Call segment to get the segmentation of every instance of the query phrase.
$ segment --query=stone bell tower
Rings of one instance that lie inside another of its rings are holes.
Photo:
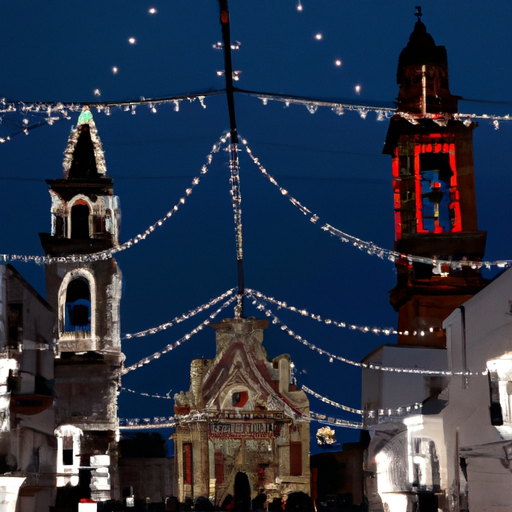
[[[473,162],[473,146],[472,137],[476,124],[468,120],[461,120],[457,115],[459,97],[451,95],[449,88],[447,54],[444,46],[437,46],[421,20],[421,8],[417,8],[417,20],[407,45],[400,54],[396,81],[400,85],[397,112],[391,119],[383,152],[392,156],[395,227],[395,250],[404,256],[396,261],[397,285],[390,293],[390,302],[398,313],[398,344],[427,346],[443,348],[447,344],[441,323],[452,311],[488,284],[477,269],[458,264],[434,264],[412,261],[404,255],[410,255],[452,261],[481,261],[485,251],[486,232],[478,231]]]
[[[102,147],[92,115],[88,108],[84,108],[79,117],[77,125],[71,132],[65,152],[63,179],[47,180],[52,200],[51,211],[51,234],[41,233],[40,238],[46,255],[57,259],[46,267],[47,299],[56,314],[54,334],[56,348],[55,377],[56,434],[58,439],[57,484],[59,491],[56,501],[69,502],[86,496],[98,501],[119,498],[117,475],[117,440],[118,436],[117,393],[124,356],[121,351],[120,334],[120,306],[122,275],[114,259],[108,255],[108,251],[118,246],[120,222],[120,206],[118,198],[113,195],[113,180],[107,176]],[[92,255],[101,252],[107,257],[97,258]]]

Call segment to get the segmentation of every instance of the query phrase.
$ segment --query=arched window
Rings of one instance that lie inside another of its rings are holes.
[[[71,209],[71,239],[89,239],[89,209],[88,205],[81,201],[74,205]]]
[[[66,292],[65,309],[65,331],[91,331],[91,296],[88,281],[81,276],[69,282]]]

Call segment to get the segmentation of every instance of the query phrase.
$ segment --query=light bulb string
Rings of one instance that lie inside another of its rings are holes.
[[[332,406],[351,413],[360,415],[364,414],[362,410],[343,405],[333,401],[317,393],[306,386],[302,384],[301,388],[304,392],[309,394],[320,400],[325,403],[326,403]]]
[[[358,362],[335,354],[327,350],[318,347],[296,333],[278,318],[273,311],[268,308],[252,294],[253,303],[259,311],[264,312],[267,317],[272,317],[272,324],[277,325],[291,337],[305,346],[321,355],[329,357],[329,362],[336,360],[359,368],[385,372],[426,375],[435,376],[484,376],[488,373],[487,369],[479,371],[464,370],[460,371],[415,368],[403,367],[396,367],[370,362]]]
[[[215,311],[208,316],[210,317],[199,324],[199,325],[175,342],[169,344],[161,350],[156,352],[151,355],[144,358],[132,365],[124,368],[120,373],[123,375],[143,367],[148,364],[158,359],[163,355],[171,351],[188,340],[208,326],[215,317],[223,310],[236,300],[236,295],[231,297],[226,301]]]
[[[411,405],[402,406],[395,408],[386,408],[367,410],[362,410],[345,406],[329,399],[315,392],[303,384],[301,388],[304,392],[310,394],[324,403],[335,407],[345,411],[363,416],[368,419],[372,419],[386,417],[398,417],[411,414],[420,414],[422,409],[422,403],[418,402]],[[125,392],[138,395],[147,398],[152,398],[170,400],[174,399],[170,395],[173,390],[169,390],[165,395],[156,394],[152,394],[145,392],[136,391],[132,389],[120,386],[119,390]],[[172,417],[161,419],[167,422],[176,420]],[[144,421],[151,421],[148,417]],[[316,416],[320,416],[318,413]]]
[[[363,424],[358,422],[354,422],[342,419],[333,418],[326,415],[310,411],[308,415],[303,418],[308,421],[313,421],[317,422],[321,424],[339,427],[350,428],[359,430],[363,428]]]
[[[327,223],[322,225],[318,224],[319,216],[313,212],[289,193],[289,191],[282,187],[261,163],[259,159],[253,153],[251,149],[248,145],[246,139],[240,139],[246,152],[265,178],[277,188],[291,203],[294,206],[314,224],[320,226],[320,229],[338,238],[341,242],[350,243],[360,250],[366,251],[369,255],[376,256],[382,259],[386,259],[393,262],[400,259],[412,264],[413,262],[427,264],[439,269],[443,266],[448,266],[453,269],[461,269],[464,267],[469,267],[473,269],[480,269],[485,268],[489,269],[493,266],[500,268],[505,268],[512,265],[512,260],[481,261],[463,260],[446,260],[435,258],[405,254],[383,248],[370,241],[363,240],[342,231]]]
[[[280,329],[284,331],[293,338],[317,353],[327,356],[332,360],[336,359],[340,361],[356,367],[361,367],[362,363],[351,360],[322,349],[311,343],[293,331],[285,324],[269,309],[252,294],[252,304],[255,305],[258,310],[264,312],[267,317],[272,317],[272,324],[279,325]]]
[[[512,121],[512,116],[508,114],[504,115],[468,113],[461,112],[455,113],[437,113],[415,114],[397,111],[396,106],[389,105],[375,105],[376,102],[371,102],[364,104],[353,102],[346,102],[332,101],[307,97],[253,91],[249,91],[237,88],[236,92],[258,98],[266,106],[270,100],[282,103],[287,107],[293,104],[306,107],[310,113],[314,114],[320,106],[329,108],[338,115],[343,115],[345,110],[357,112],[365,120],[369,111],[377,113],[377,120],[381,121],[395,115],[402,116],[410,122],[415,123],[417,119],[424,118],[431,119],[435,122],[443,123],[451,119],[456,120],[469,120],[476,119],[503,122]],[[473,102],[473,100],[461,98],[461,101]],[[496,125],[493,123],[496,130]]]
[[[262,301],[269,302],[277,306],[278,309],[286,309],[302,316],[307,317],[327,325],[332,325],[341,328],[345,328],[351,330],[356,330],[365,333],[372,333],[376,335],[384,334],[385,336],[399,334],[408,335],[408,332],[404,333],[397,331],[393,328],[387,328],[363,326],[328,319],[324,319],[320,316],[309,312],[304,308],[298,308],[290,305],[286,302],[273,298],[253,289],[247,288],[246,291],[246,295],[248,298],[255,297],[262,303]],[[423,331],[416,331],[410,333],[414,336],[418,335],[422,336],[428,331],[433,332],[434,328],[427,328]]]
[[[229,163],[230,171],[230,193],[232,197],[232,202],[235,230],[237,260],[243,260],[243,248],[242,225],[242,215],[241,204],[242,200],[241,193],[241,188],[239,162],[237,155],[238,150],[238,144],[232,142],[227,149],[230,154],[230,159]]]
[[[145,393],[147,392],[142,392],[136,391],[132,389],[120,386],[119,389],[121,391],[133,394],[136,394],[143,397],[162,399],[171,400],[174,398],[170,396],[171,390],[166,394],[164,395]]]
[[[225,89],[214,90],[182,95],[174,95],[157,98],[150,98],[142,97],[138,100],[94,101],[89,102],[73,101],[55,101],[51,102],[37,101],[8,100],[0,97],[0,114],[16,112],[38,114],[44,114],[50,119],[52,115],[59,114],[66,118],[69,112],[78,112],[85,106],[96,109],[109,115],[109,109],[116,108],[129,111],[134,107],[146,105],[151,109],[155,106],[170,104],[187,100],[191,102],[198,100],[205,109],[204,98],[227,94]],[[312,113],[320,107],[329,108],[338,114],[343,114],[345,110],[354,111],[359,113],[372,111],[380,115],[390,116],[395,114],[407,116],[412,116],[407,113],[397,112],[396,106],[389,102],[385,102],[381,105],[376,105],[376,100],[365,103],[345,101],[333,101],[316,98],[246,90],[233,86],[233,93],[257,98],[265,105],[270,101],[283,102],[287,108],[292,104],[306,107]],[[467,119],[495,120],[507,122],[512,120],[512,115],[483,114],[458,112],[459,113],[423,114],[415,116],[436,119],[440,117],[451,118],[456,120]],[[461,101],[471,102],[475,100],[461,98]],[[485,103],[485,100],[478,100],[478,103]]]
[[[160,416],[149,418],[119,418],[119,428],[125,430],[134,429],[132,430],[155,428],[170,428],[175,427],[177,423],[188,423],[198,421],[207,420],[213,416],[211,413],[194,412],[188,415],[164,417]],[[323,424],[339,427],[358,429],[363,428],[363,424],[346,420],[331,417],[311,411],[309,413],[298,418],[298,421],[304,421],[308,422],[313,421]]]
[[[187,198],[192,194],[194,189],[201,181],[201,177],[197,176],[192,179],[191,185],[186,189],[184,194],[175,205],[172,209],[168,211],[165,215],[147,228],[144,232],[139,234],[120,245],[100,252],[89,254],[77,254],[59,257],[9,254],[0,254],[0,262],[34,262],[39,265],[43,264],[47,265],[55,263],[86,262],[90,262],[110,259],[116,254],[132,247],[136,244],[145,239],[159,227],[160,227],[178,211],[181,206],[185,204]],[[201,167],[200,176],[206,175],[213,160],[213,155],[219,151],[226,142],[227,137],[224,133],[213,146],[206,158],[206,163]]]
[[[131,334],[125,334],[120,338],[123,340],[138,338],[158,333],[191,318],[200,313],[207,310],[216,304],[234,293],[235,288],[231,288],[217,297],[183,314],[172,319],[172,320],[151,328]]]
[[[368,409],[363,410],[349,407],[338,403],[323,396],[302,384],[301,389],[305,392],[315,397],[324,403],[351,413],[357,414],[369,419],[388,417],[386,418],[395,417],[399,417],[413,413],[414,414],[420,414],[422,409],[422,403],[418,402],[413,404],[392,408]]]

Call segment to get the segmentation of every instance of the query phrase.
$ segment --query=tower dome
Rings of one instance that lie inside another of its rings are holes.
[[[402,51],[399,57],[397,73],[397,82],[400,87],[398,99],[398,111],[424,115],[433,114],[449,114],[457,112],[459,97],[452,95],[449,90],[447,53],[445,46],[437,46],[432,36],[428,33],[425,24],[420,20],[421,12],[410,36],[408,44]]]

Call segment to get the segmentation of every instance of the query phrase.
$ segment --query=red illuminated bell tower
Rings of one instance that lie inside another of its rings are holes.
[[[469,120],[461,121],[457,117],[458,98],[449,92],[447,56],[445,47],[437,46],[421,20],[421,9],[417,8],[418,19],[407,45],[400,54],[397,73],[397,82],[400,86],[397,113],[391,118],[383,152],[392,156],[395,226],[395,250],[401,254],[455,261],[465,260],[480,261],[484,256],[486,232],[478,231],[475,191],[472,135],[476,124]],[[452,311],[483,288],[487,283],[476,269],[462,265],[436,265],[414,262],[404,256],[396,261],[397,285],[390,293],[390,302],[398,313],[398,343],[404,345],[417,345],[443,348],[447,345],[441,323]]]

